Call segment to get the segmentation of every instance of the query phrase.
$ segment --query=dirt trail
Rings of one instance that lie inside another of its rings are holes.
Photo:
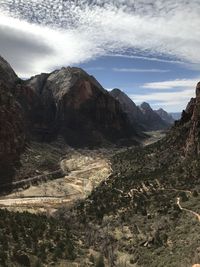
[[[180,199],[178,196],[177,200],[177,204],[180,209],[188,212],[192,214],[197,217],[199,222],[200,222],[200,214],[198,214],[198,213],[186,208],[183,208],[180,203]]]
[[[0,198],[0,206],[5,207],[29,207],[34,206],[48,207],[52,206],[53,207],[61,205],[64,203],[72,203],[76,200],[81,198],[85,198],[101,181],[106,179],[112,172],[110,163],[109,158],[104,152],[100,151],[73,151],[67,158],[63,159],[60,163],[61,168],[66,175],[65,177],[62,177],[55,180],[52,180],[35,185],[30,186],[28,189],[22,189],[17,192],[10,194],[3,198]]]

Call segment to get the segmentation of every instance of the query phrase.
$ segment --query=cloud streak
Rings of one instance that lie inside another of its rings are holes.
[[[131,72],[136,73],[165,73],[170,71],[171,70],[159,69],[147,69],[131,68],[113,68],[112,70],[116,72],[129,72],[133,73]]]
[[[194,89],[196,85],[199,80],[198,78],[194,79],[189,79],[175,80],[165,81],[161,82],[147,83],[141,86],[141,88],[150,89],[150,93],[135,94],[131,94],[129,95],[132,100],[137,104],[139,104],[145,101],[146,102],[150,102],[152,106],[156,109],[162,107],[171,112],[175,111],[179,111],[184,110],[186,106],[190,99],[190,98],[195,97],[195,91]],[[153,91],[151,89],[162,90],[157,92]],[[164,90],[169,90],[170,88],[170,92]]]
[[[73,1],[51,0],[43,0],[42,2],[38,0],[1,0],[0,13],[0,34],[5,39],[5,31],[11,29],[10,37],[18,35],[26,43],[31,42],[34,36],[35,45],[32,49],[33,53],[25,46],[27,52],[25,58],[29,56],[29,60],[25,61],[19,66],[18,59],[14,59],[5,48],[5,42],[0,42],[0,53],[8,59],[12,65],[16,66],[16,71],[21,75],[35,74],[40,71],[48,71],[52,69],[56,66],[76,64],[82,63],[103,55],[123,54],[127,51],[136,51],[142,54],[146,55],[150,54],[152,58],[166,56],[174,59],[178,62],[181,61],[191,63],[200,63],[200,56],[199,52],[200,42],[199,21],[200,5],[198,0],[193,0],[189,1],[185,0],[174,1],[170,0],[150,0],[146,1],[142,0],[135,1],[129,0],[117,0],[113,1],[101,0],[90,1],[84,0]],[[12,39],[13,47],[15,44],[15,54],[24,55],[16,36],[16,41]],[[45,56],[41,58],[39,45]]]

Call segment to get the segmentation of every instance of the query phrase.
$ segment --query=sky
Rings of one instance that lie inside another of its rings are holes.
[[[0,53],[11,65],[21,78],[26,78],[44,72],[49,72],[64,66],[77,66],[83,68],[92,75],[108,90],[118,88],[127,93],[136,104],[146,101],[151,104],[152,108],[156,109],[161,107],[170,112],[179,112],[185,108],[190,98],[195,96],[195,85],[200,79],[200,0],[41,0],[0,0]]]

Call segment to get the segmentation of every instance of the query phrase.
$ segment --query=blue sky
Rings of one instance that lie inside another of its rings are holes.
[[[168,111],[180,111],[184,109],[190,98],[194,96],[196,83],[200,80],[200,55],[199,51],[200,43],[200,33],[199,29],[200,23],[200,0],[108,0],[0,0],[0,54],[8,60],[20,77],[27,78],[42,72],[48,72],[63,66],[78,66],[83,68],[92,75],[108,90],[116,87],[121,89],[126,93],[138,104],[144,101],[149,102],[153,108],[162,107]]]
[[[106,56],[78,65],[92,75],[96,77],[107,90],[111,90],[114,88],[118,88],[127,93],[137,105],[144,101],[148,101],[155,110],[161,107],[171,112],[182,111],[185,107],[190,97],[195,96],[195,91],[194,89],[199,76],[200,78],[198,67],[197,68],[192,64],[187,64],[164,57],[155,58],[149,55],[147,58],[140,55],[130,56],[127,55]],[[177,93],[177,99],[178,105],[173,103],[174,93]],[[171,84],[166,89],[161,87],[166,87],[166,83],[171,81]],[[180,95],[183,90],[184,94],[184,99],[181,99]],[[154,95],[160,93],[164,96],[156,95],[154,100]],[[165,94],[171,94],[171,97],[167,95]],[[190,90],[186,90],[187,87]]]

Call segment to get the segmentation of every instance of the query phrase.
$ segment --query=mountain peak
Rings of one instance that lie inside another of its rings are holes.
[[[149,103],[145,102],[144,102],[139,106],[144,110],[152,110],[152,109]]]
[[[111,91],[112,93],[113,94],[117,94],[115,95],[119,94],[123,94],[125,93],[121,90],[117,88],[115,88]]]
[[[174,121],[173,117],[162,108],[160,108],[157,110],[154,111],[161,117],[161,119],[167,123],[172,124],[174,123]]]

